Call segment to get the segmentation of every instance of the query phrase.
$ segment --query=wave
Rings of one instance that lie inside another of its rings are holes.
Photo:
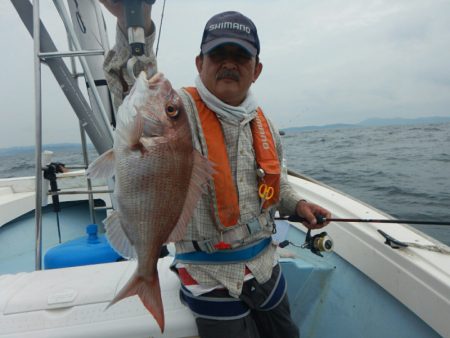
[[[442,154],[437,154],[432,156],[430,159],[432,161],[442,162],[446,163],[450,163],[450,154],[444,153],[440,153]],[[449,169],[450,171],[450,168]]]
[[[1,170],[14,172],[19,171],[24,171],[35,168],[34,164],[26,163],[21,163],[17,164],[12,164],[12,166],[6,168]]]

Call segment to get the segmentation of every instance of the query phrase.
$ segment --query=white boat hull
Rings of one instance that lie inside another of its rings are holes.
[[[287,277],[293,316],[303,332],[312,337],[324,336],[329,327],[323,325],[324,320],[331,323],[339,318],[339,322],[333,324],[337,336],[351,336],[378,337],[382,333],[387,337],[398,337],[398,332],[408,333],[407,337],[450,337],[450,322],[447,317],[450,312],[450,255],[413,248],[393,249],[385,244],[377,229],[381,229],[400,240],[433,245],[441,245],[413,228],[399,224],[381,225],[377,224],[333,223],[325,229],[335,242],[335,253],[320,258],[306,250],[287,247],[297,255],[297,259],[284,259],[282,265]],[[16,274],[0,275],[0,337],[84,337],[88,336],[129,337],[158,337],[162,336],[156,323],[137,298],[133,297],[118,303],[106,311],[104,309],[134,270],[135,262],[113,263]],[[387,218],[384,214],[331,188],[291,176],[291,183],[302,196],[331,210],[335,217],[370,218]],[[166,328],[165,337],[187,337],[196,335],[195,321],[188,309],[181,304],[178,298],[179,283],[176,276],[167,268],[173,258],[167,257],[158,262],[166,317]],[[300,245],[303,240],[305,228],[295,222],[287,231],[288,240]],[[383,325],[371,322],[372,316],[382,318]]]
[[[384,238],[376,231],[380,229],[397,239],[401,241],[445,248],[443,244],[429,237],[408,225],[400,224],[348,223],[335,223],[330,224],[326,229],[335,242],[335,252],[378,284],[445,337],[450,335],[450,255],[417,248],[393,249],[384,243]],[[331,210],[334,218],[379,219],[387,219],[391,217],[367,205],[331,188],[291,176],[291,182],[303,197]]]

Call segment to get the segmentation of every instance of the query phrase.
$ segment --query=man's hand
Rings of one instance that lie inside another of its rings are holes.
[[[318,229],[326,226],[330,222],[317,223],[316,216],[321,216],[325,218],[331,218],[331,213],[327,210],[315,204],[308,202],[304,200],[300,200],[296,206],[296,211],[297,215],[306,219],[307,221],[301,223],[310,229]]]

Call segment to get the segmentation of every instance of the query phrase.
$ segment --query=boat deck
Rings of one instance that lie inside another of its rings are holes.
[[[288,294],[294,322],[300,323],[301,333],[303,337],[371,337],[375,338],[384,337],[422,337],[442,337],[432,329],[416,315],[379,285],[335,253],[324,253],[324,257],[320,257],[306,250],[290,246],[286,247],[295,255],[296,259],[281,259],[283,272],[288,282]],[[287,236],[291,242],[301,244],[304,240],[305,234],[296,227],[290,226]]]
[[[179,300],[179,280],[169,267],[173,257],[166,257],[159,260],[158,267],[166,320],[165,335],[161,334],[156,322],[136,296],[126,299],[105,310],[114,295],[131,276],[136,268],[136,261],[130,261],[42,271],[26,274],[4,275],[0,277],[0,326],[3,330],[4,337],[43,337],[50,338],[98,336],[103,337],[190,337],[198,335],[192,313]],[[388,337],[433,338],[441,337],[423,321],[382,288],[344,260],[334,253],[325,253],[323,258],[313,254],[308,250],[287,246],[295,258],[281,258],[281,267],[286,278],[293,319],[299,326],[304,337],[361,337],[361,331],[366,338]],[[286,234],[292,243],[302,243],[306,234],[294,226],[287,226]],[[279,224],[281,230],[286,226]]]
[[[30,211],[24,215],[0,227],[0,274],[24,272],[31,272],[35,270],[35,226],[34,211]],[[88,201],[73,201],[71,202],[63,202],[61,205],[60,220],[61,238],[63,242],[86,235],[86,226],[90,224],[89,208]],[[56,221],[56,215],[53,211],[52,204],[43,208],[42,217],[42,250],[43,254],[50,248],[59,243]],[[96,211],[96,218],[99,222],[105,218],[105,211]]]

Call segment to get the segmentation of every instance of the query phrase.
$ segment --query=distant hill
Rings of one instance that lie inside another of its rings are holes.
[[[409,119],[405,118],[388,118],[390,119],[375,118],[367,119],[355,124],[333,124],[318,126],[315,125],[311,126],[296,127],[284,128],[282,130],[287,133],[291,133],[301,131],[321,130],[326,129],[336,129],[357,128],[373,126],[405,125],[428,124],[450,123],[450,117],[422,117],[420,118]]]
[[[367,119],[359,123],[359,125],[368,126],[373,126],[396,125],[400,125],[423,124],[430,124],[445,123],[450,122],[450,117],[423,117],[419,118],[412,119],[400,118],[395,118],[387,119],[375,118]]]

